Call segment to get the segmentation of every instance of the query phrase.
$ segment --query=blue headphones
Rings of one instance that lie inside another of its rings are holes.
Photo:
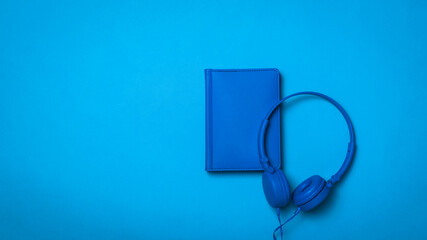
[[[342,107],[333,99],[323,94],[315,92],[299,92],[288,96],[279,101],[270,111],[262,122],[259,135],[258,146],[260,161],[264,171],[262,178],[262,181],[264,193],[269,204],[274,208],[281,208],[287,205],[292,197],[292,201],[298,208],[294,215],[287,222],[293,218],[300,210],[305,211],[311,210],[322,203],[328,195],[333,185],[339,181],[349,167],[354,155],[355,147],[355,139],[353,126],[348,115]],[[271,114],[279,107],[281,103],[292,97],[301,95],[313,95],[318,96],[330,102],[341,112],[347,123],[350,135],[350,141],[348,144],[348,148],[346,157],[340,169],[328,181],[317,175],[311,176],[300,184],[297,187],[291,195],[289,184],[282,170],[271,165],[265,151],[265,134]],[[275,232],[285,224],[285,223],[276,228]]]

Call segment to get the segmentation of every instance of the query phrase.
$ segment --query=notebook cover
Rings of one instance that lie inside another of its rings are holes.
[[[258,147],[258,136],[261,123],[263,119],[268,112],[280,99],[280,75],[277,69],[272,68],[270,69],[257,69],[223,70],[205,69],[206,89],[206,154],[205,171],[257,171],[262,170],[259,160]],[[266,150],[272,164],[280,167],[281,159],[280,134],[280,108],[270,118],[268,130],[266,134]]]

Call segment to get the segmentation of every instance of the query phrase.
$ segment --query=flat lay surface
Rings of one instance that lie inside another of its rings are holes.
[[[17,1],[0,1],[0,239],[106,239],[272,239],[271,233],[277,225],[276,212],[268,204],[262,191],[261,173],[206,173],[205,168],[205,88],[204,69],[278,68],[281,73],[281,97],[299,91],[317,91],[332,97],[344,107],[354,124],[357,150],[352,166],[324,203],[313,211],[301,213],[285,226],[284,237],[290,239],[423,239],[427,234],[427,178],[426,170],[427,74],[427,3],[423,1],[202,1]],[[315,97],[298,97],[284,104],[281,110],[282,166],[292,188],[315,173],[327,179],[340,168],[347,149],[348,131],[342,116],[331,104]],[[281,210],[284,218],[292,214],[296,209],[291,205]]]

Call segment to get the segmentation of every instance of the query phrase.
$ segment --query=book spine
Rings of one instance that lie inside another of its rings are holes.
[[[205,142],[206,146],[205,169],[206,171],[210,171],[212,168],[212,73],[211,69],[205,69],[205,87],[206,91],[205,96],[206,96],[205,103],[205,110],[206,108],[205,119],[206,138]]]

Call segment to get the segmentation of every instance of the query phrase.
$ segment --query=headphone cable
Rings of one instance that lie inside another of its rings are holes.
[[[282,231],[283,226],[290,221],[300,212],[301,208],[298,208],[293,215],[289,218],[282,224],[281,225],[280,217],[279,215],[279,220],[280,226],[279,226],[274,230],[273,235],[273,239],[276,240],[275,232],[276,233],[280,228],[281,232],[282,233],[283,233]],[[279,207],[278,209],[278,215],[280,214]],[[283,238],[283,234],[281,235],[281,239]]]
[[[279,223],[279,225],[283,224],[281,223],[280,212],[280,208],[277,208],[277,215]],[[283,232],[282,227],[280,227],[281,239],[282,240],[283,238]]]

